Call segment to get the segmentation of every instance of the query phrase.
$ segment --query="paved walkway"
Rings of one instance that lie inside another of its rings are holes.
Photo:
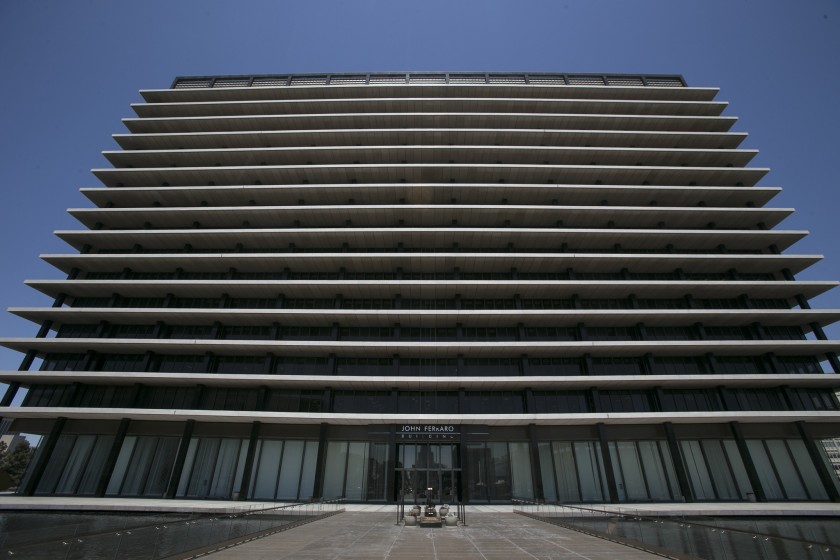
[[[467,527],[425,529],[395,525],[395,516],[384,513],[346,512],[328,518],[205,556],[209,560],[271,560],[283,559],[308,560],[374,560],[378,559],[469,560],[655,560],[661,557],[615,543],[568,530],[512,513],[482,513],[469,516]]]

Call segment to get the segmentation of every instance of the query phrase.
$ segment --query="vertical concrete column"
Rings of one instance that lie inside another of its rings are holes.
[[[609,495],[609,499],[611,503],[619,503],[617,484],[609,450],[608,442],[606,438],[605,427],[604,423],[598,423],[596,426],[599,442],[602,453],[602,457],[605,473],[607,480],[607,484]]]
[[[171,499],[175,498],[185,462],[188,449],[196,421],[191,419],[186,421],[179,446],[173,466],[168,485],[163,498]]]
[[[256,449],[259,438],[261,428],[261,424],[258,420],[252,423],[247,452],[243,470],[243,475],[239,490],[239,495],[238,500],[243,501],[247,499],[250,486],[255,457]]]
[[[680,449],[674,432],[672,423],[666,422],[663,424],[678,483],[681,494],[686,502],[695,502],[695,497],[692,491],[687,473]]]
[[[395,481],[396,473],[397,448],[396,437],[396,428],[393,424],[389,426],[388,433],[388,458],[386,462],[386,489],[390,489],[391,496],[395,502],[399,502],[399,497],[396,492],[397,488]]]
[[[539,456],[538,437],[535,424],[531,423],[528,427],[529,446],[532,481],[535,501],[544,503],[545,499],[541,467]],[[528,393],[532,393],[529,388]]]
[[[328,437],[329,427],[327,423],[321,423],[319,433],[319,442],[314,481],[313,499],[323,498],[324,473],[325,469],[327,440]]]

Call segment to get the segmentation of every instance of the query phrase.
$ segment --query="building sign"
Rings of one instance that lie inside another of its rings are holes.
[[[455,440],[460,439],[460,435],[459,426],[453,425],[432,425],[410,424],[401,424],[396,426],[396,435],[398,440]]]

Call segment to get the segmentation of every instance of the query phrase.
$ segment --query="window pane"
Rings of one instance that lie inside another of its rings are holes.
[[[344,489],[345,467],[347,456],[348,442],[344,441],[333,441],[327,443],[327,455],[325,472],[324,477],[324,498],[327,499],[344,496]]]
[[[807,494],[797,471],[792,461],[787,447],[784,440],[766,440],[766,445],[788,499],[805,500],[808,498]]]
[[[551,444],[547,442],[540,442],[538,445],[540,465],[544,496],[546,500],[550,502],[558,500],[555,479],[554,467],[551,455]]]
[[[299,491],[299,500],[310,500],[314,494],[314,486],[315,474],[318,450],[319,445],[317,441],[306,441],[305,452],[302,474]]]
[[[96,443],[88,461],[77,490],[77,495],[93,495],[96,491],[104,467],[105,461],[111,449],[114,440],[114,436],[98,436]]]
[[[518,497],[528,499],[534,498],[529,445],[527,442],[511,442],[509,445],[511,465],[512,491],[513,497]]]
[[[715,465],[711,469],[710,473],[716,490],[718,499],[739,499],[739,493],[736,487],[735,482],[730,473],[720,440],[705,440],[700,443],[709,465]]]
[[[242,440],[229,438],[223,438],[221,443],[215,463],[215,472],[210,487],[208,497],[221,498],[230,498],[234,490],[234,480],[237,468]]]
[[[774,474],[772,465],[761,440],[747,440],[747,444],[751,458],[754,464],[766,496],[768,499],[777,500],[781,500],[785,499],[783,492],[778,480]]]
[[[577,470],[579,477],[581,492],[581,498],[583,502],[594,501],[604,501],[603,482],[605,478],[600,448],[596,442],[575,442],[574,447]]]
[[[739,451],[736,442],[732,440],[723,440],[723,445],[733,471],[736,483],[739,490],[739,497],[742,499],[747,499],[749,494],[753,493],[752,487]]]
[[[62,434],[59,436],[47,465],[37,486],[36,494],[50,494],[54,493],[56,487],[67,459],[71,453],[76,439],[76,435]]]
[[[124,438],[113,473],[106,491],[106,495],[115,495],[119,494],[124,478],[127,469],[137,441],[137,437],[133,436],[128,436]]]
[[[253,485],[252,497],[258,499],[274,500],[275,496],[276,483],[280,462],[283,442],[278,440],[259,440],[255,458],[255,467],[257,470]]]
[[[179,497],[185,495],[187,487],[193,467],[198,447],[199,441],[197,438],[191,438],[185,458],[184,465],[176,494]]]
[[[610,442],[611,456],[613,460],[613,466],[616,476],[620,500],[623,494],[624,499],[634,501],[643,501],[649,498],[635,442],[629,441],[621,441],[617,442]]]
[[[220,438],[203,438],[199,439],[189,483],[186,496],[191,497],[205,497],[209,495],[211,478],[215,467],[220,444]]]
[[[157,438],[151,437],[143,436],[137,438],[134,453],[131,459],[120,494],[129,496],[142,495],[146,480],[145,475],[146,467],[152,462],[157,444]]]
[[[388,453],[388,444],[382,443],[369,443],[369,458],[368,463],[366,500],[371,501],[381,501],[386,499],[386,473]]]
[[[482,500],[486,501],[488,498],[488,485],[493,483],[488,477],[487,452],[484,444],[467,444],[467,456],[468,466],[467,480],[469,484],[469,500]]]
[[[350,442],[348,449],[347,472],[347,478],[345,488],[345,497],[349,500],[361,500],[365,494],[366,466],[368,444],[365,442]]]
[[[506,501],[511,499],[511,489],[510,468],[508,448],[508,444],[503,442],[491,442],[487,444],[490,454],[490,461],[488,467],[488,480],[491,489],[490,494],[490,500],[504,500]]]
[[[296,500],[298,492],[298,482],[300,478],[304,447],[304,441],[286,441],[282,461],[277,498],[287,500]]]
[[[578,472],[575,460],[575,454],[572,442],[553,442],[554,462],[556,470],[558,499],[562,502],[577,502],[581,501],[581,497],[578,482]]]
[[[647,482],[648,490],[650,499],[666,501],[673,499],[665,469],[662,459],[660,456],[658,442],[652,441],[639,441],[638,446],[639,454]]]
[[[828,495],[808,452],[804,442],[800,440],[786,440],[787,443],[798,470],[805,484],[808,494],[811,499],[824,500],[828,500]]]
[[[680,447],[682,452],[683,458],[693,491],[696,499],[701,500],[712,500],[716,499],[710,476],[707,469],[700,442],[696,440],[680,441]]]
[[[157,439],[158,443],[148,473],[143,493],[144,496],[155,497],[162,497],[165,493],[179,444],[179,438],[175,437],[162,437]]]
[[[76,438],[75,444],[65,466],[61,477],[55,490],[56,494],[70,494],[75,493],[76,486],[86,464],[95,442],[96,436],[92,435],[81,435]]]

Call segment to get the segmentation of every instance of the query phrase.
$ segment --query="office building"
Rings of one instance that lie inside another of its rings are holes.
[[[343,496],[354,502],[416,501],[430,489],[435,502],[508,503],[513,497],[568,502],[840,500],[838,481],[821,442],[840,435],[838,342],[827,340],[821,327],[840,319],[840,311],[811,309],[807,301],[837,285],[832,281],[797,281],[795,275],[820,259],[788,248],[807,234],[778,227],[793,210],[772,205],[778,186],[758,186],[768,170],[748,165],[756,151],[738,148],[745,137],[713,87],[689,87],[680,76],[459,73],[178,77],[169,89],[146,90],[116,140],[121,150],[104,152],[112,167],[92,170],[102,186],[81,189],[92,204],[69,211],[83,227],[57,233],[73,250],[43,257],[67,278],[28,281],[53,303],[10,310],[40,326],[37,336],[1,340],[26,356],[19,371],[1,372],[0,380],[11,384],[0,409],[15,431],[45,436],[19,489],[20,494],[280,500]],[[9,406],[23,388],[28,391],[20,406]]]

